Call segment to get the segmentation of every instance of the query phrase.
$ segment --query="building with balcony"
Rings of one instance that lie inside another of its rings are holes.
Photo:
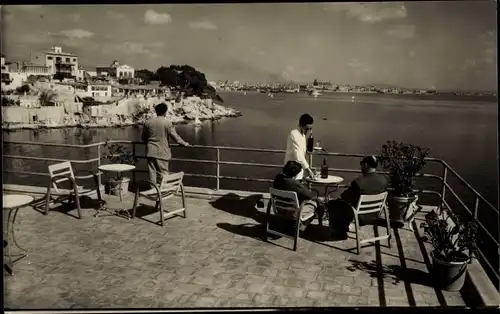
[[[77,76],[79,67],[78,66],[78,56],[71,53],[63,52],[61,47],[55,46],[48,51],[39,52],[31,54],[31,63],[48,67],[50,75],[58,74],[62,74],[68,76]]]
[[[113,61],[111,65],[106,67],[96,67],[96,70],[97,76],[109,76],[118,79],[131,79],[135,77],[135,72],[134,68],[130,66],[125,64],[120,64],[117,60]]]
[[[48,76],[52,75],[48,66],[30,63],[24,62],[23,63],[17,62],[13,62],[9,64],[8,68],[8,72],[15,73],[19,73],[26,74],[26,76],[32,76],[30,75],[39,76]]]
[[[74,83],[69,85],[74,86],[74,92],[77,96],[82,97],[112,97],[112,86],[108,84],[92,83]]]

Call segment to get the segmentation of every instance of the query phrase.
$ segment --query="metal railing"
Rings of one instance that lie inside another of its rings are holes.
[[[452,208],[446,200],[445,197],[448,191],[476,222],[482,230],[498,248],[500,245],[498,239],[492,235],[478,218],[478,212],[480,203],[484,204],[494,211],[498,216],[498,210],[468,183],[450,166],[445,161],[435,158],[426,158],[426,161],[441,164],[443,168],[443,177],[436,175],[423,173],[417,174],[417,177],[432,178],[441,181],[441,192],[421,189],[416,192],[427,194],[431,194],[440,197],[441,205],[453,212]],[[216,180],[216,190],[220,190],[220,181],[224,179],[227,180],[237,180],[257,182],[266,182],[271,183],[272,179],[228,176],[221,175],[220,171],[221,165],[246,166],[264,168],[274,168],[279,169],[284,165],[222,160],[220,155],[221,151],[230,151],[253,152],[272,154],[284,154],[285,150],[219,146],[208,146],[194,145],[192,149],[201,149],[215,151],[216,155],[215,160],[211,160],[176,158],[172,158],[172,161],[176,161],[211,164],[215,164],[216,168],[216,175],[189,173],[185,173],[186,176],[196,177],[211,178]],[[102,161],[101,148],[106,144],[131,144],[134,157],[145,160],[146,156],[136,156],[136,145],[144,145],[144,143],[131,141],[119,140],[112,141],[95,143],[86,145],[64,144],[35,142],[3,141],[4,144],[30,145],[75,148],[97,148],[97,152],[96,157],[82,160],[68,160],[73,163],[84,164],[95,162],[100,166]],[[474,194],[474,208],[471,210],[450,185],[448,180],[449,174],[453,174],[468,190]],[[56,162],[69,161],[66,159],[10,155],[3,155],[3,158],[26,160],[34,160]],[[313,155],[352,158],[361,158],[367,155],[362,154],[323,152],[318,152]],[[498,267],[494,267],[480,248],[478,251],[482,259],[499,281],[500,279]],[[4,170],[4,172],[31,175],[49,176],[48,173],[11,170]],[[360,169],[334,168],[329,168],[329,171],[340,173],[359,173]],[[92,175],[76,177],[80,179],[87,179],[92,177]],[[101,185],[101,173],[99,173],[99,182]],[[148,172],[145,170],[135,170],[138,172]],[[347,187],[347,185],[343,184],[339,187]],[[310,163],[312,167],[312,155]],[[179,146],[174,143],[173,147]],[[500,253],[498,249],[496,254]]]

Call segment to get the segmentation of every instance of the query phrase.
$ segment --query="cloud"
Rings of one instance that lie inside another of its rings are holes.
[[[345,12],[348,16],[359,19],[360,21],[368,23],[374,23],[394,19],[403,19],[407,17],[407,11],[405,5],[400,3],[333,3],[325,5],[325,10],[333,12]]]
[[[251,49],[254,53],[260,56],[261,56],[265,55],[265,51],[264,51],[258,47],[256,46],[252,46]]]
[[[385,33],[390,36],[401,39],[407,39],[412,38],[415,34],[416,28],[414,25],[402,24],[398,24],[400,25],[396,25],[389,27],[391,28],[386,29]]]
[[[153,10],[147,10],[144,15],[144,20],[146,24],[158,25],[163,24],[167,24],[171,22],[172,21],[172,17],[167,13],[159,13]]]
[[[49,35],[51,34],[49,33],[38,33],[40,34],[32,33],[27,33],[29,34],[21,35],[18,39],[18,41],[22,43],[31,44],[37,44],[46,43]]]
[[[42,5],[20,5],[10,6],[9,4],[8,8],[11,9],[13,8],[17,10],[28,11],[36,11],[42,9]]]
[[[346,64],[350,67],[356,68],[360,68],[361,66],[361,64],[359,60],[357,59],[352,59]]]
[[[463,71],[465,71],[475,67],[477,63],[477,60],[474,58],[468,58],[470,59],[466,59],[464,63],[462,65],[460,69]]]
[[[209,30],[216,30],[217,28],[217,26],[213,23],[209,21],[205,20],[203,21],[196,21],[189,23],[189,27],[192,29]]]
[[[490,65],[494,63],[497,55],[496,46],[496,36],[495,31],[491,30],[486,32],[485,32],[479,36],[479,40],[481,52],[481,56],[479,57],[479,61],[486,64]]]
[[[371,68],[362,64],[358,59],[351,59],[347,64],[348,66],[352,68],[358,72],[362,72],[366,73],[371,72]]]
[[[120,53],[124,54],[133,55],[137,55],[146,56],[150,58],[157,58],[161,56],[152,49],[156,48],[160,48],[164,46],[164,42],[150,42],[146,43],[140,42],[127,42],[129,41],[120,43],[108,45],[105,47],[106,51],[112,54]]]
[[[73,29],[69,30],[65,30],[60,32],[54,35],[60,35],[65,36],[70,38],[79,39],[87,38],[92,37],[95,35],[94,33],[83,29]]]
[[[76,13],[72,14],[68,14],[68,18],[73,21],[76,22],[80,20],[81,16],[80,14]]]
[[[484,51],[483,56],[481,60],[482,61],[485,63],[489,64],[493,64],[495,61],[496,54],[494,49],[490,48],[489,48]]]
[[[107,11],[105,15],[111,19],[114,20],[120,20],[125,18],[125,15],[121,13],[112,11]]]

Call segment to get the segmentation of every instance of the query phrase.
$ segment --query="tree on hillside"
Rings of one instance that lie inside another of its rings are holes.
[[[50,105],[54,105],[56,103],[57,99],[57,95],[58,95],[55,91],[51,90],[45,90],[40,94],[39,99],[42,106]]]
[[[217,95],[215,89],[208,84],[205,74],[188,65],[172,65],[168,67],[160,67],[156,73],[160,81],[162,86],[167,86],[177,90],[187,96],[193,95],[203,97],[204,95],[222,102],[223,101],[221,97]]]
[[[143,69],[135,71],[135,75],[134,76],[143,80],[145,84],[148,84],[150,81],[157,80],[157,78],[156,73],[146,69]]]
[[[29,85],[27,84],[25,84],[21,86],[16,88],[16,92],[19,94],[29,93],[31,89]]]

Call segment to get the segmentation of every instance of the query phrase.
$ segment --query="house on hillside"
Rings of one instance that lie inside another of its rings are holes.
[[[36,52],[31,54],[31,63],[35,65],[43,66],[48,68],[48,72],[50,75],[61,74],[67,77],[77,77],[79,68],[78,63],[78,56],[74,54],[66,52],[63,52],[62,47],[58,46],[54,46],[49,50],[40,52]]]
[[[75,94],[80,97],[112,97],[112,87],[110,84],[100,83],[90,82],[92,83],[84,83],[78,82],[74,84]]]
[[[97,76],[109,76],[118,79],[133,79],[135,76],[135,72],[134,68],[130,66],[125,64],[121,64],[117,61],[115,59],[110,66],[106,66],[96,67],[96,70]]]

